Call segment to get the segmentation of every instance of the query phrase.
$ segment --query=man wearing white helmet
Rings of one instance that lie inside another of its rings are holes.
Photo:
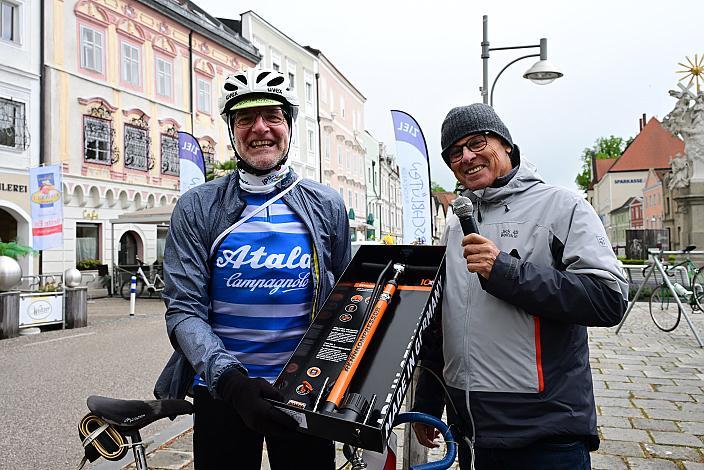
[[[177,202],[167,239],[164,258],[166,319],[168,333],[175,351],[156,384],[155,393],[158,398],[181,398],[191,389],[195,404],[194,431],[195,466],[199,469],[219,468],[260,469],[264,438],[272,469],[291,468],[291,461],[305,462],[308,468],[334,469],[335,457],[333,442],[294,432],[297,424],[291,417],[273,407],[266,398],[283,399],[272,384],[350,259],[349,227],[344,203],[337,192],[316,182],[300,179],[287,164],[291,136],[299,105],[286,77],[276,70],[250,69],[226,78],[219,107],[227,126],[238,163],[238,172],[191,189]]]

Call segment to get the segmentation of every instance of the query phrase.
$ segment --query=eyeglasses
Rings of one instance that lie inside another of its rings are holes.
[[[266,124],[273,126],[281,125],[285,119],[283,112],[281,108],[268,108],[263,110],[255,111],[244,110],[236,112],[234,119],[235,127],[242,128],[249,128],[253,126],[258,116],[262,117]]]
[[[449,148],[447,153],[447,157],[450,163],[458,163],[463,157],[463,149],[465,148],[474,153],[480,152],[486,148],[488,144],[487,136],[489,135],[489,131],[484,133],[474,136],[461,145],[456,145]]]

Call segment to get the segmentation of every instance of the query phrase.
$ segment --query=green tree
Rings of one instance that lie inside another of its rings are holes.
[[[579,188],[585,191],[587,190],[592,180],[592,160],[618,158],[633,139],[631,138],[624,140],[623,138],[612,135],[608,137],[601,137],[596,140],[594,145],[590,148],[585,148],[580,158],[582,162],[582,171],[576,176],[575,181]]]
[[[218,161],[214,162],[213,166],[211,171],[206,174],[206,181],[210,181],[216,178],[227,175],[233,172],[237,169],[237,163],[235,159],[230,159],[222,162]]]
[[[432,193],[441,192],[447,192],[440,184],[435,181],[431,181],[431,191]]]

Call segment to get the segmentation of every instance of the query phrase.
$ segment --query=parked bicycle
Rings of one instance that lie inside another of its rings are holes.
[[[689,304],[693,311],[704,311],[704,267],[699,267],[691,260],[690,253],[697,248],[691,245],[682,250],[685,259],[675,264],[664,266],[666,275],[673,278],[672,283],[674,294],[670,289],[664,279],[653,291],[650,297],[649,304],[650,316],[657,327],[665,332],[670,332],[677,328],[681,319],[682,311],[673,295],[677,295],[682,303]],[[680,278],[686,285],[674,280],[676,273],[680,273]]]
[[[137,272],[135,274],[136,278],[136,296],[138,297],[142,296],[146,288],[147,292],[150,298],[153,294],[160,294],[164,289],[164,281],[156,270],[152,270],[154,274],[148,277],[143,270],[144,264],[137,256],[136,260],[139,265]],[[131,279],[128,278],[127,280],[123,281],[120,287],[120,296],[129,301],[131,292]]]
[[[147,470],[146,449],[150,443],[142,441],[140,430],[149,424],[166,417],[173,419],[178,416],[193,413],[193,405],[185,400],[172,399],[143,401],[139,400],[124,400],[98,396],[90,396],[87,400],[87,405],[90,411],[79,423],[79,432],[86,455],[79,464],[78,470],[82,469],[88,461],[93,462],[102,457],[111,461],[121,461],[131,448],[133,452],[136,470]],[[434,426],[442,433],[447,446],[446,455],[440,461],[414,466],[408,470],[447,470],[456,458],[457,448],[449,427],[439,419],[423,413],[409,412],[399,414],[394,421],[394,425],[410,422],[420,422]],[[354,451],[348,462],[356,470],[367,468],[362,455]]]

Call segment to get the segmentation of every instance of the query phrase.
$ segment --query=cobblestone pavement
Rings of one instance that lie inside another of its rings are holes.
[[[615,335],[615,328],[593,328],[589,329],[591,359],[601,444],[599,451],[592,453],[592,468],[613,470],[626,469],[636,470],[655,469],[704,470],[704,350],[700,347],[684,319],[676,331],[669,333],[660,332],[650,320],[647,303],[639,303],[632,311],[619,335]],[[193,469],[191,448],[192,434],[190,430],[148,455],[150,468],[176,470]],[[704,314],[689,314],[701,337],[704,333]],[[431,451],[429,460],[438,460],[444,450]],[[403,441],[403,428],[397,429],[399,446]],[[344,462],[339,444],[337,466]],[[402,455],[402,447],[398,448],[398,456]],[[400,456],[397,467],[402,469]],[[262,468],[269,469],[266,462]]]

